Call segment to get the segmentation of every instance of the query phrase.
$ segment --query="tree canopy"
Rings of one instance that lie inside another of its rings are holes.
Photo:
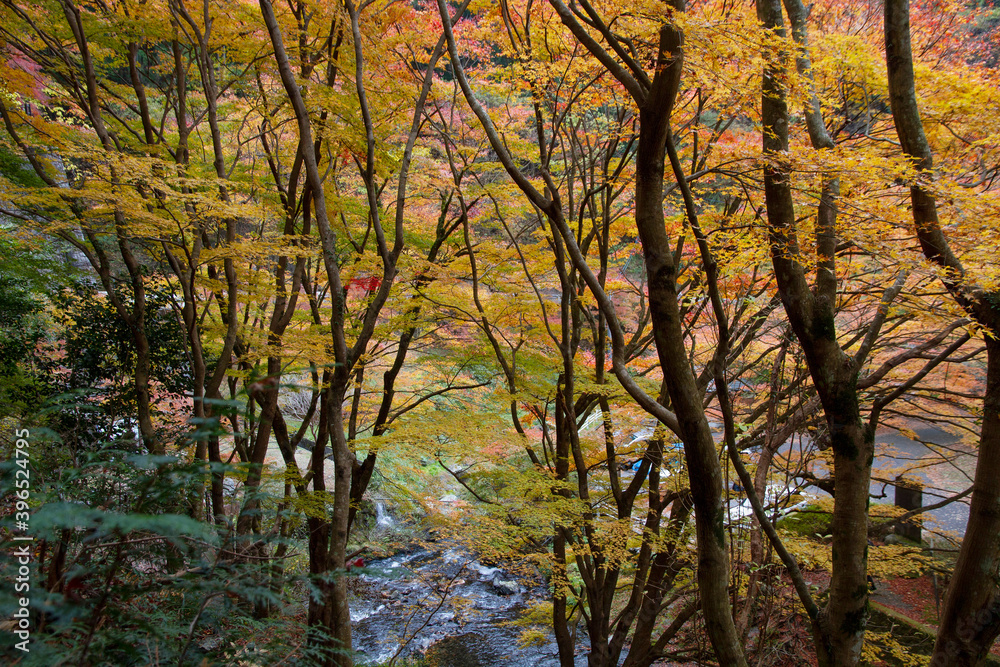
[[[996,7],[970,1],[866,3],[787,0],[617,3],[587,0],[243,2],[4,0],[0,16],[0,402],[8,476],[0,534],[15,540],[24,513],[39,546],[32,555],[32,654],[10,650],[20,664],[234,664],[232,637],[207,650],[193,638],[204,624],[227,628],[219,601],[269,633],[262,663],[353,665],[350,563],[371,544],[375,491],[420,517],[410,527],[545,582],[546,601],[525,616],[554,637],[559,665],[570,667],[585,641],[590,666],[672,664],[705,658],[723,664],[981,664],[1000,631],[996,502],[1000,494],[1000,354],[998,318],[1000,211]],[[875,580],[925,570],[952,572],[932,653],[918,655],[884,633],[867,631]],[[979,461],[964,488],[930,488],[913,511],[872,504],[878,485],[907,484],[963,457]],[[942,505],[972,502],[966,532],[903,547],[886,537]],[[31,432],[30,499],[13,483],[20,463],[24,428]],[[809,653],[788,663],[773,650],[785,625]],[[893,435],[924,444],[917,462],[887,448]],[[796,531],[786,515],[821,517],[821,530]],[[278,613],[293,598],[307,608],[294,619]]]

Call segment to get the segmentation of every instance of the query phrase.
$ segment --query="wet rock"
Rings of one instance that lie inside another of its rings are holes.
[[[557,652],[552,640],[543,646],[521,646],[518,641],[520,632],[506,623],[519,618],[529,597],[545,598],[544,583],[522,584],[501,568],[485,566],[464,549],[451,545],[435,553],[421,550],[370,562],[364,576],[373,584],[352,609],[369,609],[364,617],[358,614],[353,624],[355,648],[359,653],[357,664],[382,664],[399,651],[399,659],[405,660],[424,655],[429,662],[440,667],[559,667]],[[400,643],[405,640],[409,641],[400,651]],[[439,608],[443,594],[447,598]]]
[[[519,593],[521,589],[517,582],[513,580],[508,580],[497,578],[492,581],[492,587],[494,591],[500,595],[506,596],[515,595]]]
[[[470,634],[444,638],[439,642],[435,643],[432,649],[428,651],[428,660],[434,664],[445,664],[457,667],[481,667],[491,663],[480,660],[484,657],[482,647],[484,638],[479,634]]]

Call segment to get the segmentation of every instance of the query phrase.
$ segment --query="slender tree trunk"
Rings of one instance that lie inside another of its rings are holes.
[[[653,335],[667,391],[676,414],[690,478],[695,510],[695,526],[698,542],[698,583],[706,629],[717,659],[724,665],[746,665],[729,601],[729,557],[724,526],[725,510],[722,470],[693,372],[688,363],[677,299],[677,260],[671,251],[663,214],[663,183],[667,136],[683,64],[683,36],[675,26],[668,24],[660,29],[659,59],[648,97],[639,110],[639,140],[636,155],[636,224],[642,243],[649,289],[649,307],[653,322]]]
[[[569,586],[566,547],[571,528],[556,524],[554,529],[553,549],[556,568],[553,574],[553,620],[561,667],[570,667],[574,666],[575,646],[568,625],[567,593]],[[574,426],[569,423],[565,409],[565,377],[561,374],[557,382],[555,414],[555,478],[561,482],[567,481],[569,476],[570,437],[568,430]],[[557,493],[569,497],[569,491],[560,488]]]
[[[856,372],[849,377],[841,377],[836,383],[843,388],[823,401],[834,454],[835,504],[831,523],[833,568],[829,592],[829,602],[820,619],[820,627],[829,646],[829,656],[820,656],[820,664],[841,665],[857,665],[860,659],[868,613],[867,550],[869,493],[874,447],[872,434],[861,423],[856,390]]]
[[[340,382],[335,383],[331,390],[330,440],[335,466],[335,483],[331,527],[329,561],[330,567],[341,571],[345,566],[349,533],[350,502],[352,475],[356,457],[349,447],[344,428],[342,407],[347,388],[347,377],[344,371]],[[330,591],[329,604],[331,608],[330,631],[342,653],[337,656],[336,663],[342,667],[350,667],[352,660],[350,653],[352,649],[351,626],[348,604],[347,579],[343,576],[337,576]]]
[[[559,659],[561,667],[574,667],[575,648],[571,633],[568,626],[567,611],[567,591],[568,583],[566,563],[566,540],[564,530],[557,525],[553,541],[553,554],[555,565],[552,575],[553,597],[553,628],[557,644]]]
[[[647,667],[657,658],[653,649],[652,636],[660,616],[664,596],[673,586],[674,581],[682,568],[682,563],[676,554],[676,547],[682,528],[688,520],[692,507],[690,494],[684,493],[673,501],[668,527],[677,533],[656,555],[653,561],[636,621],[636,629],[623,667]]]
[[[211,508],[214,520],[222,525],[225,521],[226,513],[224,495],[224,473],[220,468],[211,473]],[[209,464],[221,467],[222,463],[220,441],[218,433],[213,433],[209,435],[207,446]]]
[[[837,288],[835,260],[838,182],[825,178],[817,211],[816,238],[817,270],[812,290],[806,279],[797,238],[797,223],[788,167],[783,164],[783,154],[787,151],[789,118],[785,88],[787,52],[781,49],[767,55],[762,84],[763,151],[768,161],[764,168],[764,185],[771,257],[779,292],[789,322],[803,350],[816,391],[823,407],[834,455],[835,504],[832,522],[832,570],[828,604],[819,615],[817,653],[820,665],[857,665],[860,659],[868,613],[867,555],[867,525],[870,477],[874,452],[873,433],[862,424],[857,390],[858,364],[842,350],[838,342],[834,309]],[[757,0],[757,13],[765,28],[784,38],[781,0]],[[821,149],[830,145],[820,116],[807,117],[814,148]]]
[[[987,354],[987,369],[979,453],[973,487],[969,520],[942,612],[931,665],[938,667],[963,667],[981,664],[1000,632],[1000,540],[996,539],[1000,531],[1000,338],[1000,294],[987,292],[970,279],[960,261],[952,251],[939,222],[935,196],[921,181],[933,178],[933,156],[922,125],[916,98],[907,0],[885,0],[885,38],[889,93],[893,118],[903,151],[919,171],[918,180],[910,188],[914,223],[924,256],[943,269],[943,282],[953,297],[983,328]]]
[[[666,231],[662,203],[667,134],[670,130],[670,118],[681,75],[683,59],[683,36],[674,25],[665,25],[661,28],[658,66],[648,96],[640,110],[640,128],[636,161],[636,222],[644,253],[654,337],[665,384],[679,423],[679,434],[683,442],[695,511],[698,552],[697,576],[707,631],[720,664],[737,666],[746,664],[734,622],[729,597],[729,562],[724,529],[725,509],[722,476],[714,439],[705,416],[695,377],[688,363],[676,290],[677,266]]]
[[[986,335],[987,356],[987,384],[984,399],[982,428],[968,524],[942,612],[932,663],[933,667],[964,667],[982,664],[1000,632],[1000,596],[997,589],[998,573],[1000,569],[1000,442],[1000,340]]]
[[[134,375],[134,383],[137,399],[137,415],[140,432],[145,448],[150,454],[161,455],[165,453],[164,443],[156,436],[151,417],[150,372],[150,351],[148,341],[144,331],[139,331],[133,336],[136,347],[136,369]]]
[[[332,386],[324,391],[321,398],[320,421],[310,467],[314,472],[313,482],[315,491],[321,494],[326,492],[324,468],[327,442],[333,448],[335,469],[334,510],[330,518],[312,516],[308,517],[310,574],[318,593],[309,597],[308,624],[311,630],[310,646],[322,654],[320,664],[324,667],[350,667],[353,663],[350,617],[347,602],[346,578],[336,571],[344,568],[346,557],[347,516],[346,503],[341,506],[339,501],[350,494],[350,467],[343,467],[343,456],[336,453],[347,448],[343,427],[342,404],[346,387],[342,384],[338,394]],[[327,374],[323,381],[330,380]]]
[[[251,395],[251,399],[259,402],[261,407],[256,436],[249,452],[249,469],[245,483],[245,500],[237,522],[237,535],[247,535],[260,525],[260,501],[257,495],[259,490],[264,464],[271,438],[272,426],[277,410],[281,364],[280,358],[269,357],[267,366],[268,374],[267,379],[251,384],[248,390]]]

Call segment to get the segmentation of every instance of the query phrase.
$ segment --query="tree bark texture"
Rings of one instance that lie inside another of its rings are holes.
[[[817,214],[817,267],[815,285],[811,290],[802,266],[796,232],[796,215],[788,168],[783,162],[788,146],[789,117],[784,86],[787,53],[780,49],[767,55],[762,86],[762,104],[765,200],[771,257],[782,303],[792,328],[804,352],[811,377],[824,410],[834,456],[835,505],[831,524],[832,540],[832,571],[828,604],[820,613],[819,626],[822,637],[816,649],[820,665],[855,665],[859,664],[868,614],[867,533],[870,477],[874,453],[873,433],[862,424],[857,389],[858,368],[853,358],[844,353],[838,342],[834,314],[836,279],[833,263],[836,234],[836,182],[825,181]],[[780,38],[785,37],[781,0],[757,0],[758,15],[765,28]]]
[[[924,256],[944,270],[942,281],[953,297],[983,329],[987,353],[987,369],[979,452],[973,486],[969,520],[941,615],[931,664],[937,667],[964,667],[982,664],[1000,632],[1000,538],[1000,370],[1000,294],[988,292],[976,285],[952,250],[939,221],[935,196],[924,183],[933,179],[933,155],[925,134],[917,104],[909,23],[909,4],[907,0],[887,0],[885,4],[885,45],[890,103],[894,122],[902,149],[918,172],[910,191],[914,224]]]
[[[667,136],[670,131],[670,120],[683,66],[683,36],[674,25],[663,25],[660,31],[659,55],[649,92],[640,108],[640,127],[636,163],[636,223],[643,248],[654,337],[666,387],[679,424],[679,435],[683,441],[695,512],[698,553],[697,575],[706,627],[717,659],[724,665],[746,665],[733,617],[729,596],[729,565],[724,526],[726,504],[721,469],[713,435],[706,419],[695,377],[687,359],[676,286],[677,265],[666,230],[663,209],[663,189]]]

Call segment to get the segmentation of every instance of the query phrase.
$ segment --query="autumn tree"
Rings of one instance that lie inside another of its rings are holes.
[[[505,524],[517,525],[521,548],[533,553],[551,539],[552,622],[563,663],[572,660],[574,619],[582,612],[592,644],[591,664],[614,664],[627,652],[628,664],[643,664],[662,652],[683,626],[682,620],[654,637],[653,632],[663,604],[676,600],[681,620],[690,617],[697,608],[693,600],[683,602],[673,593],[674,583],[686,567],[687,553],[680,542],[691,508],[683,474],[664,481],[674,466],[667,434],[631,442],[628,433],[642,414],[606,374],[608,340],[605,314],[591,304],[588,291],[561,240],[538,212],[510,197],[509,186],[488,178],[490,162],[477,135],[467,136],[453,106],[441,114],[442,139],[463,209],[471,209],[463,231],[467,246],[467,278],[472,305],[461,281],[451,293],[436,296],[458,321],[477,327],[500,369],[510,402],[511,425],[533,468],[509,474],[523,481],[506,483],[499,491],[490,484],[499,473],[483,472],[477,484],[473,466],[511,466],[510,461],[478,461],[462,447],[450,455],[466,463],[457,478],[500,526],[487,520],[471,546],[493,554],[488,536]],[[513,39],[502,46],[517,62],[509,80],[530,90],[534,113],[514,114],[502,125],[510,143],[515,136],[532,138],[523,148],[542,169],[555,173],[582,252],[597,268],[597,281],[619,301],[616,316],[631,330],[622,356],[631,363],[652,343],[642,278],[633,283],[622,272],[622,260],[633,257],[631,243],[616,252],[622,230],[630,230],[628,202],[619,199],[628,189],[634,118],[626,107],[613,107],[600,114],[583,102],[560,109],[560,99],[603,98],[618,93],[597,75],[563,91],[553,74],[574,63],[574,54],[541,56],[531,34],[554,23],[555,16],[526,12],[507,4],[500,12],[479,18],[486,43],[498,23]],[[631,521],[644,522],[637,564],[626,556]],[[520,494],[535,498],[545,479],[551,479],[547,503],[523,505]],[[634,460],[635,472],[631,477],[618,469]],[[624,585],[625,600],[617,592]]]
[[[933,151],[923,125],[917,99],[908,1],[889,0],[885,5],[884,27],[889,97],[893,119],[902,150],[912,165],[909,190],[913,221],[920,248],[927,260],[938,268],[941,281],[960,307],[978,324],[987,352],[986,384],[983,399],[980,439],[969,521],[942,612],[932,665],[979,665],[1000,633],[996,576],[1000,555],[996,537],[1000,524],[996,509],[1000,496],[996,481],[1000,466],[1000,320],[994,258],[967,252],[963,262],[961,242],[945,231],[948,219],[961,214],[964,197],[941,210],[934,182],[936,178]],[[981,234],[995,234],[995,169],[971,184],[976,196],[994,210]],[[961,162],[952,158],[949,166],[968,169],[971,156],[963,149]],[[967,131],[974,134],[983,128],[972,126]],[[987,142],[986,147],[995,151],[995,146]]]
[[[268,101],[259,97],[265,83],[237,49],[239,22],[219,20],[219,8],[206,5],[193,12],[183,3],[80,7],[64,2],[38,14],[8,2],[4,48],[17,56],[5,69],[6,94],[22,96],[16,107],[2,102],[6,136],[41,181],[18,190],[25,195],[10,213],[35,232],[57,235],[86,256],[117,313],[132,334],[137,360],[133,381],[138,399],[138,422],[148,452],[160,454],[175,450],[157,436],[151,399],[148,294],[153,287],[174,296],[167,301],[181,323],[193,372],[191,416],[199,423],[220,418],[213,405],[244,390],[262,410],[231,416],[236,452],[248,471],[246,499],[237,526],[240,532],[254,532],[261,519],[257,491],[276,413],[278,384],[287,352],[280,352],[281,338],[297,311],[311,248],[301,238],[310,234],[309,215],[300,216],[302,198],[296,196],[303,157],[287,177],[275,161],[277,189],[292,187],[284,225],[275,233],[251,194],[255,161],[242,151],[245,140],[268,148]],[[195,460],[213,462],[211,512],[221,522],[225,517],[220,432],[207,427],[191,453]],[[379,227],[378,236],[385,259],[398,257],[404,234],[396,232],[396,248],[390,252]],[[192,489],[191,513],[200,517],[204,506],[200,483]],[[337,561],[323,550],[318,567],[324,573]],[[322,493],[324,455],[319,452],[315,473]],[[369,334],[380,311],[377,303],[365,319]],[[351,479],[353,463],[340,448],[342,468]],[[262,341],[256,317],[268,320]],[[370,168],[367,174],[372,193],[378,187]],[[349,502],[342,500],[340,517],[348,517]],[[329,290],[343,304],[344,289]],[[249,49],[262,48],[259,42],[245,41]],[[265,121],[246,123],[256,112]],[[255,313],[254,303],[263,301],[263,313]],[[384,301],[391,279],[377,297]],[[66,219],[58,214],[62,207],[73,214]],[[258,109],[245,101],[263,99]],[[255,360],[267,359],[261,373]],[[350,632],[346,621],[336,626]]]
[[[855,664],[860,660],[867,609],[868,508],[871,467],[874,457],[873,442],[882,412],[899,395],[875,395],[866,422],[862,422],[862,388],[872,386],[874,378],[863,372],[874,341],[886,322],[887,308],[903,289],[908,269],[900,273],[896,283],[887,285],[860,347],[850,354],[838,339],[835,305],[838,291],[838,264],[846,235],[839,220],[841,183],[835,170],[824,174],[814,197],[818,203],[808,252],[803,249],[801,218],[797,217],[793,193],[794,158],[789,157],[792,124],[788,109],[789,53],[794,47],[797,72],[804,88],[803,103],[809,142],[818,155],[836,150],[836,145],[825,124],[823,112],[813,82],[804,6],[795,2],[784,2],[795,47],[785,41],[781,2],[758,3],[758,13],[766,30],[777,39],[766,59],[762,92],[763,146],[768,160],[764,168],[764,185],[772,261],[784,307],[807,360],[814,385],[824,410],[833,455],[835,507],[831,527],[834,557],[829,604],[813,618],[817,624],[817,649],[821,664]],[[969,340],[963,335],[926,364],[905,386],[911,386]],[[812,286],[807,283],[807,266],[814,274]]]
[[[302,205],[285,195],[286,210],[302,206],[314,216],[322,253],[322,278],[317,271],[308,287],[312,298],[310,306],[317,323],[330,330],[326,347],[331,353],[323,371],[319,411],[320,425],[309,468],[314,494],[326,497],[324,469],[328,444],[334,465],[334,487],[330,497],[331,515],[309,514],[310,568],[322,593],[310,600],[309,625],[329,637],[315,640],[329,647],[327,664],[350,664],[352,659],[346,580],[334,574],[345,563],[347,541],[356,506],[370,481],[377,453],[373,448],[360,463],[354,453],[359,393],[376,329],[396,281],[407,240],[408,184],[410,166],[437,62],[443,52],[443,39],[427,47],[431,54],[420,69],[403,47],[398,61],[383,58],[378,69],[366,50],[375,46],[364,30],[383,31],[381,39],[403,45],[416,34],[399,28],[419,15],[412,10],[378,15],[372,5],[361,7],[349,2],[322,18],[306,5],[293,6],[291,30],[282,28],[271,4],[264,0],[259,5],[272,42],[274,63],[297,126],[297,144],[292,161],[296,174],[302,169]],[[386,155],[387,137],[378,133],[393,124],[391,105],[371,103],[370,80],[373,69],[390,79],[400,74],[416,83],[416,93],[401,93],[412,102],[401,160],[397,164]],[[382,399],[371,429],[377,437],[405,410],[393,407],[395,383],[415,332],[419,303],[410,299],[407,322],[396,345],[395,359],[383,375]],[[354,182],[366,193],[360,221],[349,219],[348,210],[334,206],[341,165],[355,166]],[[337,97],[340,76],[349,82],[348,97],[361,122],[345,130],[360,132],[359,140],[330,132],[336,109],[329,96]],[[461,224],[450,220],[448,204],[440,212],[425,260],[433,265],[444,241]],[[343,276],[351,271],[363,264],[371,274],[357,276],[365,291],[362,311],[354,316],[348,311],[348,285]],[[346,149],[348,160],[335,164],[332,179],[320,165],[334,142]],[[393,171],[397,195],[392,216],[385,214],[382,199],[389,171]],[[286,49],[285,33],[292,35],[299,48],[294,62]],[[319,39],[308,32],[307,23],[323,25]],[[319,293],[326,293],[330,306],[320,306]],[[428,276],[417,274],[415,284],[427,283]],[[311,86],[300,88],[299,79],[312,80]],[[353,401],[348,394],[356,386]]]
[[[706,626],[718,659],[728,664],[744,664],[728,599],[728,560],[723,529],[724,515],[723,490],[718,458],[692,370],[688,364],[677,297],[677,258],[665,230],[662,202],[667,137],[670,131],[670,116],[680,78],[682,34],[671,22],[660,23],[655,51],[655,73],[651,79],[588,4],[588,18],[579,18],[563,3],[551,3],[560,20],[626,90],[640,110],[636,159],[636,223],[643,247],[654,338],[666,389],[672,411],[667,410],[638,388],[624,366],[624,338],[612,304],[582,254],[577,239],[566,220],[557,185],[548,171],[540,169],[546,193],[539,192],[514,162],[492,122],[476,98],[458,65],[459,55],[447,21],[444,3],[439,2],[452,61],[466,98],[484,128],[506,171],[533,205],[545,214],[549,224],[604,313],[611,331],[612,363],[616,376],[632,397],[681,437],[684,444],[696,515],[699,555],[698,568],[699,588]],[[612,51],[606,51],[579,20],[591,24]],[[572,659],[561,652],[564,661]]]
[[[837,285],[835,260],[837,240],[836,205],[840,185],[836,177],[825,180],[822,186],[816,222],[816,277],[812,290],[806,281],[796,233],[796,216],[788,170],[780,164],[781,154],[788,151],[789,114],[781,80],[786,77],[781,50],[765,68],[762,89],[762,126],[764,153],[773,162],[764,166],[764,182],[772,259],[784,309],[807,358],[812,379],[824,408],[834,457],[835,508],[831,528],[836,561],[832,574],[829,605],[822,616],[810,613],[819,628],[817,650],[821,664],[853,665],[860,660],[867,610],[868,495],[874,450],[874,430],[862,424],[857,389],[858,365],[864,358],[850,358],[838,343],[834,312]],[[780,2],[758,2],[757,9],[764,27],[780,39],[785,36]],[[806,112],[813,148],[833,148],[816,103]],[[801,71],[808,71],[808,56],[803,37],[799,37]],[[799,34],[803,35],[804,8],[789,5],[797,13]]]

